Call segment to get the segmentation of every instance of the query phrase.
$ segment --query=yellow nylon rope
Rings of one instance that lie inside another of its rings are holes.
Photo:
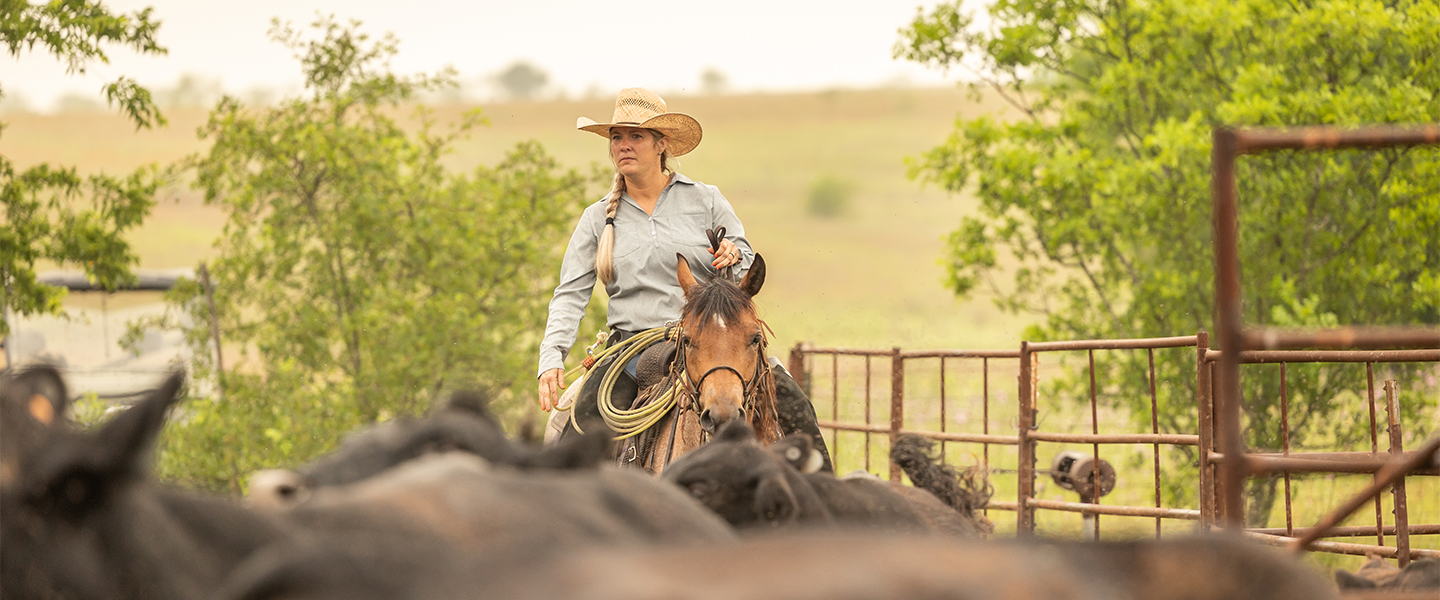
[[[596,361],[618,353],[618,357],[602,379],[597,395],[597,405],[602,418],[609,427],[617,433],[615,440],[623,440],[639,434],[658,423],[676,403],[676,395],[680,388],[679,380],[655,401],[636,409],[616,409],[610,401],[614,386],[625,364],[655,343],[675,335],[679,328],[659,327],[644,331],[595,355]],[[573,411],[569,419],[576,432],[584,433],[576,419]],[[557,410],[571,410],[574,405],[562,408]],[[574,368],[567,376],[584,366]]]

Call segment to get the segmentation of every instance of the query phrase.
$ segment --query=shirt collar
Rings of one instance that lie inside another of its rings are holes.
[[[675,185],[681,183],[688,185],[698,185],[697,183],[680,173],[675,172],[669,183],[665,186],[666,191]],[[628,203],[636,209],[643,211],[627,192],[622,192],[622,200]],[[657,209],[658,212],[658,204]]]

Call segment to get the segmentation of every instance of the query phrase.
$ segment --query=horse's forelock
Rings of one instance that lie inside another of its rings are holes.
[[[682,316],[685,321],[694,325],[697,333],[701,332],[716,315],[726,322],[737,322],[745,315],[749,314],[753,315],[755,310],[752,298],[733,283],[725,279],[716,277],[707,282],[698,284],[692,288],[682,308]]]

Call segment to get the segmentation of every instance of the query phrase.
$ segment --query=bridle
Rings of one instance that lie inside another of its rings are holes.
[[[756,350],[756,367],[749,381],[736,369],[730,365],[717,365],[707,370],[698,381],[694,381],[686,367],[687,363],[686,349],[687,341],[684,337],[682,325],[678,321],[666,335],[676,343],[676,353],[672,367],[672,378],[684,384],[685,395],[688,401],[677,402],[677,409],[671,429],[663,464],[668,464],[673,456],[676,435],[680,427],[681,412],[688,411],[699,412],[696,407],[704,381],[716,371],[727,370],[734,374],[741,382],[743,387],[743,408],[747,411],[746,419],[757,417],[756,406],[761,383],[771,374],[766,356],[767,338],[763,334]],[[709,433],[701,431],[702,440],[708,441]],[[761,326],[768,330],[768,325],[761,321]]]

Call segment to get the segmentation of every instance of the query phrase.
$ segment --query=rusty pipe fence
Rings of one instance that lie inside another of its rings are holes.
[[[1017,447],[1016,501],[992,500],[988,508],[1016,512],[1018,536],[1034,534],[1036,510],[1081,513],[1095,517],[1094,532],[1099,537],[1098,515],[1154,518],[1156,538],[1160,537],[1162,520],[1195,521],[1201,530],[1223,521],[1224,492],[1217,468],[1225,462],[1217,440],[1214,386],[1215,366],[1225,353],[1210,348],[1208,333],[1201,331],[1197,335],[1143,339],[1022,342],[1018,350],[944,350],[916,351],[821,347],[798,344],[790,352],[789,369],[808,391],[822,417],[828,409],[830,420],[820,420],[820,426],[831,431],[830,448],[837,451],[840,431],[864,435],[862,469],[872,471],[871,436],[886,435],[890,441],[908,432],[939,441],[980,445],[979,464],[991,468],[991,446]],[[1286,478],[1284,509],[1286,528],[1254,528],[1247,533],[1268,544],[1293,544],[1297,536],[1349,537],[1376,535],[1376,545],[1316,541],[1310,546],[1317,551],[1347,554],[1374,554],[1407,558],[1411,555],[1440,556],[1440,551],[1408,549],[1409,535],[1440,535],[1440,524],[1410,524],[1406,514],[1403,478],[1396,487],[1396,519],[1385,524],[1377,499],[1376,526],[1307,528],[1294,526],[1290,473],[1376,473],[1388,467],[1392,457],[1415,458],[1416,453],[1403,451],[1398,391],[1394,381],[1384,381],[1389,448],[1383,452],[1379,449],[1379,423],[1371,418],[1371,452],[1291,452],[1287,365],[1298,363],[1364,363],[1369,414],[1376,415],[1375,366],[1383,363],[1426,362],[1440,364],[1440,342],[1436,348],[1394,351],[1242,351],[1240,364],[1280,366],[1282,449],[1277,453],[1250,454],[1249,459],[1265,463],[1253,468],[1256,474],[1276,473]],[[1155,499],[1149,506],[1048,500],[1036,497],[1036,476],[1047,471],[1036,466],[1039,444],[1088,444],[1093,456],[1101,458],[1101,445],[1149,444],[1151,459],[1149,478]],[[1095,351],[1144,351],[1150,413],[1149,432],[1101,433],[1095,363]],[[1040,427],[1040,355],[1085,352],[1088,381],[1089,433],[1047,431]],[[1183,400],[1195,406],[1195,432],[1161,432],[1159,423],[1155,351],[1193,347],[1194,398]],[[948,431],[947,360],[979,363],[981,432]],[[1161,446],[1193,446],[1201,466],[1196,488],[1199,508],[1163,506]],[[906,365],[938,358],[938,395],[927,398],[905,398]],[[848,383],[863,400],[863,422],[841,421],[841,358],[863,364],[863,374]],[[939,431],[908,427],[906,410],[924,407],[939,409]],[[996,361],[1006,365],[1004,376],[1014,374],[1018,395],[997,406]],[[1016,413],[1015,428],[1002,432],[992,431],[992,415]],[[879,393],[876,374],[888,370],[888,394]],[[1440,475],[1436,468],[1420,468],[1413,475]],[[828,366],[829,381],[817,377],[819,366]],[[878,420],[873,413],[877,404],[889,410]],[[900,471],[890,464],[889,479],[899,481]],[[1397,538],[1397,546],[1385,546],[1385,535]]]
[[[991,384],[991,360],[1018,359],[1019,352],[1003,350],[944,350],[904,351],[897,347],[888,350],[843,348],[821,348],[797,344],[791,351],[788,363],[789,370],[814,401],[817,391],[814,385],[813,362],[828,357],[833,375],[828,395],[831,401],[830,420],[819,420],[820,427],[832,430],[830,448],[837,448],[840,431],[858,432],[864,435],[863,470],[870,471],[872,466],[871,435],[886,434],[891,442],[901,435],[911,433],[939,441],[943,444],[947,442],[965,442],[982,444],[982,464],[989,465],[991,445],[1016,445],[1019,441],[1012,435],[990,433]],[[948,406],[945,382],[947,360],[980,360],[982,372],[982,432],[978,434],[946,431],[946,410]],[[927,431],[905,428],[905,362],[920,359],[939,359],[939,397],[940,431]],[[861,424],[840,422],[840,393],[839,360],[841,356],[863,358],[864,370],[864,420]],[[884,426],[873,423],[872,411],[874,360],[878,358],[887,360],[889,368],[888,418]],[[892,463],[888,469],[890,481],[900,481],[900,470]]]
[[[1214,262],[1215,320],[1220,348],[1227,350],[1215,362],[1213,392],[1215,400],[1215,431],[1221,451],[1219,480],[1224,524],[1233,529],[1243,528],[1243,485],[1248,476],[1291,467],[1295,459],[1285,456],[1248,456],[1241,433],[1241,365],[1247,351],[1324,350],[1394,350],[1440,348],[1440,327],[1353,327],[1324,331],[1286,331],[1271,329],[1246,329],[1242,308],[1242,280],[1239,241],[1237,162],[1240,156],[1278,151],[1327,151],[1345,149],[1376,149],[1440,144],[1440,124],[1343,129],[1323,126],[1288,128],[1216,129],[1213,133],[1212,162],[1212,211]],[[1377,471],[1377,481],[1360,494],[1378,498],[1389,480],[1395,483],[1398,504],[1404,502],[1402,469],[1414,469],[1436,461],[1429,457],[1406,457],[1402,454]],[[1320,522],[1315,529],[1286,543],[1299,552],[1315,547],[1316,539],[1371,498],[1356,496]],[[1343,461],[1316,459],[1312,468],[1343,467]],[[1402,565],[1408,562],[1410,550],[1397,548],[1397,557]],[[1426,446],[1433,453],[1439,437]],[[1397,532],[1406,529],[1397,522]]]

